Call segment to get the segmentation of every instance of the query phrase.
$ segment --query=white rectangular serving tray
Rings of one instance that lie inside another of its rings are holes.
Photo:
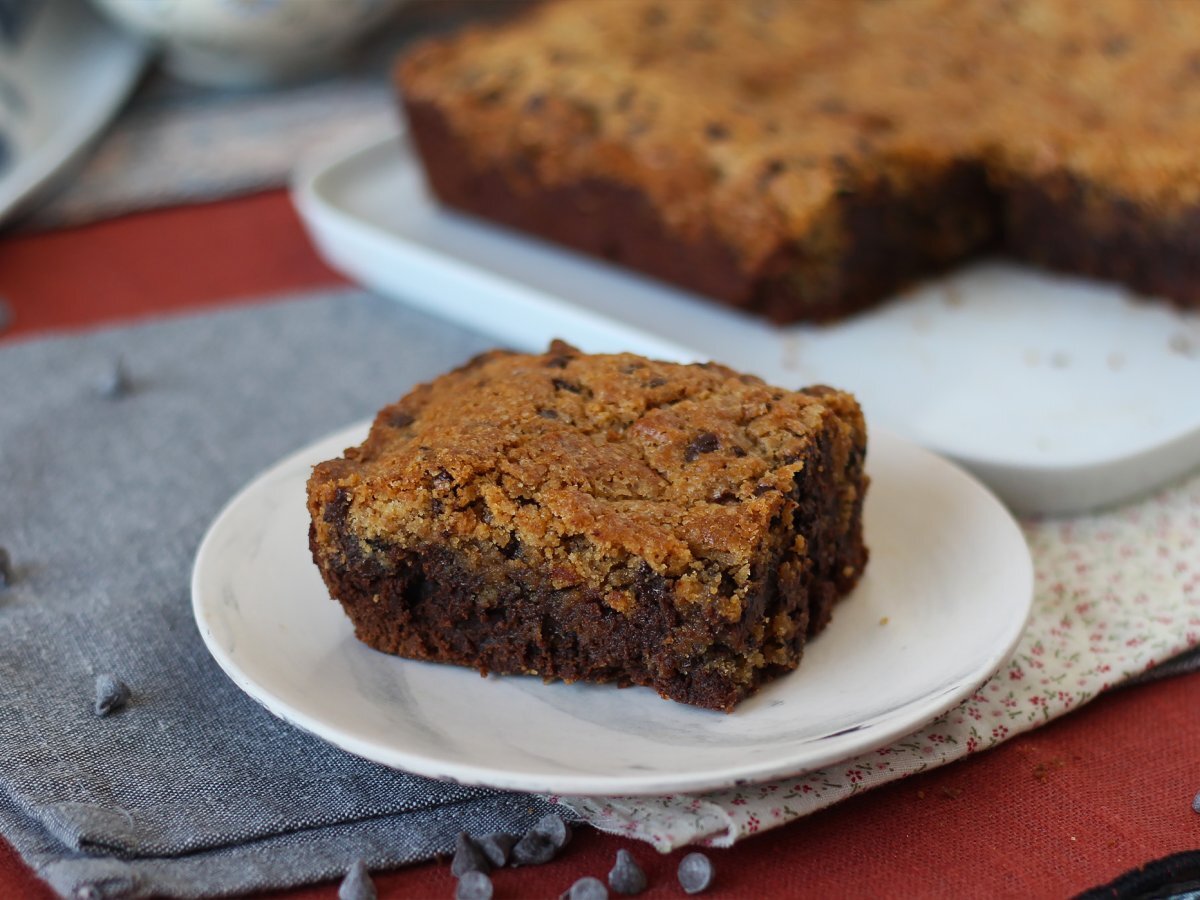
[[[325,260],[368,288],[483,332],[516,349],[539,350],[558,337],[591,352],[627,351],[678,361],[717,360],[787,388],[823,382],[855,392],[869,420],[964,463],[1020,514],[1068,514],[1112,503],[1153,488],[1200,465],[1200,316],[1134,297],[1115,285],[1056,276],[1002,261],[975,264],[919,286],[868,312],[834,325],[777,327],[637,274],[447,210],[434,202],[408,140],[398,132],[299,167],[292,186],[295,202]]]

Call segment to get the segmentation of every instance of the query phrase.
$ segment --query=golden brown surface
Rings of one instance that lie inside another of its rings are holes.
[[[720,235],[746,271],[754,271],[788,245],[803,245],[808,256],[840,251],[842,220],[829,212],[844,198],[886,181],[898,195],[962,159],[985,166],[986,178],[997,188],[1057,178],[1097,186],[1105,198],[1081,200],[1106,218],[1108,199],[1117,196],[1156,221],[1172,222],[1200,200],[1200,5],[1192,0],[873,0],[551,0],[497,29],[481,29],[422,47],[401,66],[400,81],[408,103],[435,103],[480,168],[497,167],[529,191],[595,179],[615,181],[645,193],[671,228],[683,236]]]
[[[328,526],[318,513],[339,489],[349,490],[352,529],[363,541],[380,538],[410,546],[434,541],[456,549],[484,544],[503,548],[516,538],[528,563],[539,557],[553,570],[554,587],[585,585],[604,590],[607,604],[619,608],[631,602],[627,585],[605,581],[620,576],[613,562],[644,559],[657,574],[681,579],[675,601],[706,598],[702,583],[729,570],[742,586],[750,580],[750,563],[790,504],[788,496],[813,438],[831,427],[844,435],[834,467],[846,467],[845,453],[866,439],[861,413],[851,395],[829,390],[819,396],[778,389],[714,364],[687,366],[650,361],[632,355],[582,356],[560,343],[552,353],[540,357],[493,351],[380,411],[367,442],[315,470],[309,499],[321,541]],[[732,621],[742,613],[734,593],[721,613]],[[587,537],[586,549],[573,545],[572,537]],[[846,496],[847,512],[857,498]]]

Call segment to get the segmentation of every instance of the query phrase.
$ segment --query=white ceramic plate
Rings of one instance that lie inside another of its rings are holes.
[[[84,0],[9,0],[0,29],[0,221],[15,211],[72,163],[108,122],[132,90],[148,56],[146,44],[105,22]]]
[[[552,337],[562,337],[590,351],[626,350],[678,360],[715,359],[787,387],[823,382],[856,392],[871,424],[884,426],[967,465],[1018,512],[1065,513],[1096,507],[1150,489],[1200,464],[1200,316],[1170,310],[1165,304],[1137,302],[1115,286],[1050,275],[1012,264],[990,263],[966,268],[838,325],[776,327],[618,268],[445,211],[429,198],[418,162],[404,139],[394,134],[300,168],[294,181],[294,198],[315,240],[329,263],[373,289],[494,335],[518,349],[542,349]]]
[[[358,643],[339,605],[331,600],[308,553],[304,486],[312,465],[362,441],[367,426],[359,424],[284,459],[238,494],[213,523],[197,554],[192,584],[195,619],[211,653],[236,684],[276,715],[359,756],[419,774],[467,783],[555,794],[645,794],[712,789],[800,772],[855,755],[909,733],[965,697],[1001,665],[1023,631],[1032,598],[1032,565],[1021,532],[1003,507],[976,481],[946,461],[888,433],[874,432],[869,455],[870,487],[864,520],[872,557],[862,583],[836,609],[832,624],[809,645],[799,670],[772,683],[728,715],[667,702],[647,688],[551,684],[529,677],[481,677],[472,670],[389,657]]]

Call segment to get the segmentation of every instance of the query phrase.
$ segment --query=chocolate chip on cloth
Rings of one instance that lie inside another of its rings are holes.
[[[338,900],[376,900],[377,892],[374,884],[370,877],[365,864],[362,860],[356,860],[346,874],[338,889]]]
[[[491,865],[495,868],[501,868],[507,864],[513,847],[519,840],[521,836],[507,833],[492,833],[475,840],[476,844]]]
[[[133,381],[123,357],[118,357],[111,366],[97,381],[96,388],[99,394],[110,399],[120,399],[130,394],[133,389]]]
[[[111,674],[106,673],[96,676],[94,711],[97,716],[103,717],[124,707],[128,702],[131,696],[130,690],[125,683]]]
[[[482,872],[486,874],[491,868],[488,859],[474,840],[465,832],[459,832],[456,839],[456,848],[451,867],[451,873],[456,877],[461,877],[469,872]]]
[[[548,813],[540,819],[513,848],[511,856],[512,865],[538,865],[551,861],[569,841],[571,836],[571,829],[561,817],[553,813]]]

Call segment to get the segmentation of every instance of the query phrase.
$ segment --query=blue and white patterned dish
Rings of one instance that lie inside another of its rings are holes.
[[[70,165],[114,115],[135,84],[149,53],[144,44],[102,20],[83,0],[0,0],[0,222],[6,219]]]

